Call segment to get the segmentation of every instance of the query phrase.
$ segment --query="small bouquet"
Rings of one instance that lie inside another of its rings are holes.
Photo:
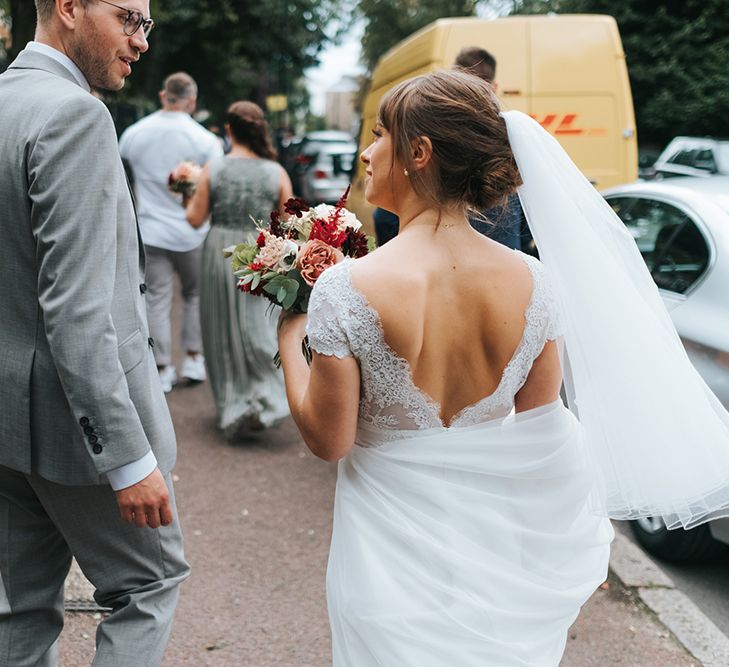
[[[194,162],[186,161],[181,163],[169,174],[168,181],[168,189],[175,194],[182,194],[184,198],[188,198],[192,197],[197,187],[197,184],[202,173],[202,168]]]
[[[224,256],[232,258],[232,268],[237,281],[237,286],[242,292],[267,298],[273,303],[292,313],[307,313],[309,298],[315,282],[326,269],[343,260],[345,256],[357,258],[365,255],[376,247],[374,239],[361,232],[362,223],[345,206],[349,192],[349,187],[336,206],[322,204],[312,208],[299,198],[288,199],[283,217],[276,211],[271,213],[269,224],[265,226],[261,221],[256,221],[259,234],[254,244],[243,243],[223,249]],[[307,342],[303,341],[305,355],[310,358]]]

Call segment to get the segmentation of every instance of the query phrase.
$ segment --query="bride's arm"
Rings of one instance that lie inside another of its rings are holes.
[[[515,396],[515,409],[517,413],[522,412],[553,402],[559,397],[562,380],[562,373],[557,342],[552,340],[546,343],[543,350],[534,362],[525,383]]]
[[[327,461],[335,461],[345,456],[354,444],[358,415],[360,383],[360,373],[357,361],[351,356],[340,358],[314,352],[310,368],[301,352],[301,343],[305,335],[306,315],[289,315],[281,319],[279,331],[279,350],[288,400],[292,416],[306,444],[315,455]]]

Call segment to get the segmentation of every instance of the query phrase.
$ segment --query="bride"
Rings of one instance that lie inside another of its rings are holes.
[[[608,518],[661,514],[669,525],[691,525],[729,512],[729,417],[692,370],[632,240],[552,138],[529,118],[517,112],[501,113],[488,85],[469,74],[450,71],[416,77],[397,86],[382,101],[372,143],[362,154],[368,202],[399,215],[400,233],[394,240],[362,259],[346,260],[324,272],[313,290],[308,316],[284,316],[280,322],[279,343],[290,409],[305,441],[316,455],[339,464],[327,588],[335,667],[515,666],[555,667],[561,659],[568,630],[582,605],[606,576],[612,531]],[[466,212],[495,206],[517,190],[544,263],[491,241],[470,228]],[[301,340],[307,333],[314,354],[310,369],[301,353]],[[559,398],[564,378],[571,409]]]

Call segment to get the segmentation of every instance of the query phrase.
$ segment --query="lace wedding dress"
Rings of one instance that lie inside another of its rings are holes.
[[[358,431],[354,448],[339,464],[332,542],[327,577],[327,591],[335,667],[556,667],[561,659],[568,629],[583,603],[606,577],[612,529],[608,520],[590,512],[593,487],[577,420],[559,401],[514,415],[514,399],[546,341],[561,335],[553,294],[540,261],[522,254],[532,273],[533,288],[522,339],[493,393],[461,411],[446,428],[440,418],[440,407],[414,384],[408,363],[387,345],[378,315],[350,282],[351,259],[329,269],[319,279],[311,298],[307,331],[312,348],[322,354],[357,358],[362,373]]]

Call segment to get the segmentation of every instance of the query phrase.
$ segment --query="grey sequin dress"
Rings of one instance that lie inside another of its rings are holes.
[[[200,304],[203,343],[211,386],[218,414],[218,424],[228,438],[244,437],[246,432],[273,426],[289,414],[282,373],[274,366],[272,359],[277,350],[276,324],[278,309],[272,312],[269,301],[261,297],[254,297],[237,290],[229,259],[223,258],[222,249],[233,244],[255,241],[257,232],[252,218],[267,221],[271,211],[278,207],[281,168],[274,162],[262,159],[224,157],[213,161],[210,166],[211,226],[203,249]]]

